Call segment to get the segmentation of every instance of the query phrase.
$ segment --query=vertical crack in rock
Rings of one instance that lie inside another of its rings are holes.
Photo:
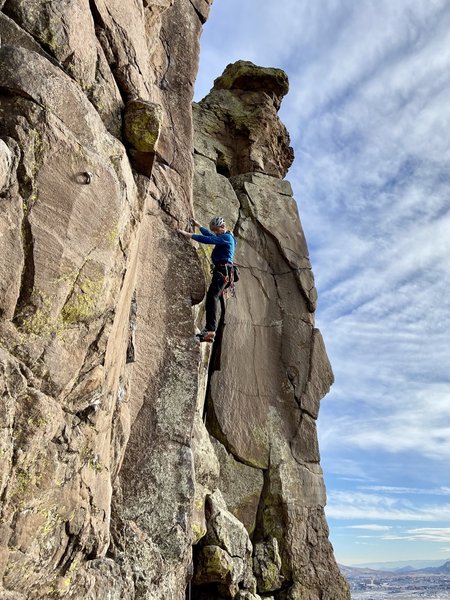
[[[36,178],[43,163],[43,149],[42,134],[39,128],[40,124],[26,119],[24,124],[31,141],[29,161],[27,165],[22,153],[19,157],[17,168],[18,185],[17,196],[21,203],[20,212],[22,217],[21,228],[21,242],[23,250],[23,266],[21,275],[20,290],[14,310],[14,321],[18,318],[23,310],[30,302],[34,287],[35,270],[34,259],[34,241],[30,219],[30,214],[38,196],[36,182]],[[16,89],[12,89],[0,83],[0,88],[3,92],[5,105],[14,105],[15,99],[25,99],[25,103],[29,103],[32,110],[41,106],[28,94]],[[8,135],[8,124],[4,123],[1,128],[1,133]],[[19,148],[18,143],[14,141],[15,147]]]
[[[129,323],[129,335],[128,340],[126,362],[127,364],[135,362],[136,358],[135,351],[135,335],[136,329],[137,309],[138,311],[137,303],[136,290],[134,290],[131,302],[130,310]]]
[[[277,537],[268,537],[266,521],[273,517],[267,516],[270,512],[270,479],[269,470],[264,470],[264,482],[258,506],[255,531],[252,540],[254,545],[253,566],[257,581],[257,588],[260,593],[265,593],[274,592],[278,595],[280,591],[288,589],[292,584],[291,573],[281,572],[282,566],[281,558],[280,557],[275,565],[274,561],[271,565],[264,555],[264,550],[269,543],[276,547],[278,553],[278,546]],[[279,531],[284,531],[286,528],[286,524],[282,522],[279,525]]]
[[[169,81],[168,83],[167,75],[171,67],[171,57],[168,43],[164,35],[161,35],[161,40],[162,46],[164,50],[166,63],[165,68],[160,77],[159,85],[161,89],[167,90],[169,86]]]
[[[24,214],[22,224],[22,238],[24,258],[24,265],[22,275],[19,295],[14,315],[14,320],[16,320],[25,306],[29,305],[34,286],[34,258],[33,254],[34,250],[33,243],[33,237],[27,213]]]
[[[189,0],[202,25],[206,23],[209,12],[210,5],[212,0]],[[203,4],[203,11],[199,9],[201,4]]]

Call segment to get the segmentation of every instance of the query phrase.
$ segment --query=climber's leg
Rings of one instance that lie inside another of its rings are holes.
[[[226,278],[225,280],[226,272],[224,268],[216,267],[213,272],[212,280],[206,295],[205,309],[206,311],[206,322],[205,331],[215,331],[217,327],[217,306],[220,295],[226,283]]]

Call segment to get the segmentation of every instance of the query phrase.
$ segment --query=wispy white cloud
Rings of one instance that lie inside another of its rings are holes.
[[[450,316],[449,294],[450,216],[448,212],[449,180],[449,112],[445,107],[450,101],[448,28],[442,15],[446,3],[430,5],[380,2],[376,8],[365,3],[349,13],[343,31],[326,57],[299,74],[298,101],[289,114],[302,130],[299,140],[301,151],[293,175],[308,239],[313,239],[312,256],[319,289],[319,319],[337,379],[332,395],[336,400],[331,420],[320,422],[322,453],[340,448],[381,449],[386,452],[414,452],[435,460],[450,456],[449,402],[450,388],[448,373]],[[325,76],[326,69],[332,70],[332,77]],[[381,18],[384,26],[376,27]]]
[[[328,498],[328,505],[326,509],[327,516],[336,519],[367,520],[365,519],[388,521],[438,522],[450,518],[450,505],[437,504],[423,504],[413,503],[402,498],[351,491],[342,491],[330,490]]]
[[[336,475],[345,480],[357,482],[368,482],[373,479],[369,476],[361,463],[354,459],[343,458],[341,457],[336,457],[330,464],[328,468],[329,473]]]
[[[342,414],[336,415],[334,419],[321,423],[320,436],[322,451],[330,451],[343,445],[347,448],[380,449],[388,453],[413,452],[435,459],[444,459],[450,455],[450,407],[447,384],[410,384],[409,389],[405,379],[397,382],[397,389],[391,390],[389,384],[395,381],[395,373],[389,378],[390,369],[380,368],[378,386],[372,390],[370,367],[366,380],[363,372],[359,374],[359,381],[362,388],[356,390],[356,394],[361,394],[361,400],[355,398],[353,403],[347,402],[341,409]],[[383,378],[386,386],[383,390]],[[345,388],[340,392],[345,395]]]
[[[383,536],[383,539],[388,540],[403,540],[416,541],[439,542],[439,543],[446,542],[450,542],[450,528],[417,528],[408,530],[402,535],[395,535],[387,534]]]
[[[360,485],[359,487],[360,489],[369,490],[377,492],[385,492],[391,494],[412,495],[429,495],[446,496],[450,498],[450,488],[443,486],[436,488],[416,488],[392,486],[366,485]]]
[[[387,531],[393,528],[391,526],[372,524],[362,524],[360,525],[353,525],[348,527],[351,529],[359,529],[375,531]]]

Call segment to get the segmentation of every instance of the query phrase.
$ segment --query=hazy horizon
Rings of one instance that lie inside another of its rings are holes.
[[[405,560],[389,561],[372,561],[362,563],[346,564],[342,566],[357,567],[363,567],[372,568],[371,565],[396,565],[400,568],[417,565],[417,568],[423,568],[422,565],[433,566],[441,566],[445,564],[450,561],[450,554],[448,558],[440,559],[426,559],[420,560],[414,559],[410,560],[406,559]]]

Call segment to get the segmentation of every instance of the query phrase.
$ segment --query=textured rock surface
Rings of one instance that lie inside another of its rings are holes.
[[[293,160],[293,151],[289,144],[288,132],[276,115],[282,99],[289,89],[286,74],[282,70],[257,67],[249,62],[241,61],[227,67],[222,76],[216,80],[214,88],[199,104],[194,106],[194,117],[199,114],[196,120],[196,149],[198,153],[214,161],[218,172],[227,177],[255,171],[269,174],[278,177],[285,175]]]
[[[192,577],[192,598],[255,598],[270,578],[274,598],[347,598],[330,550],[322,508],[325,502],[315,430],[319,402],[332,379],[321,335],[312,327],[315,293],[306,247],[289,185],[280,179],[293,161],[287,133],[275,114],[288,87],[285,73],[244,63],[231,66],[217,82],[215,91],[193,110],[197,123],[194,193],[196,217],[204,221],[220,211],[238,235],[243,278],[238,301],[230,302],[222,352],[222,371],[208,373],[209,348],[200,348],[194,337],[194,320],[201,321],[208,255],[174,233],[177,227],[187,228],[193,214],[192,95],[198,59],[198,40],[211,0],[65,0],[0,0],[0,452],[1,458],[0,597],[21,600],[60,598],[181,600]]]
[[[281,570],[282,562],[279,553],[277,538],[270,538],[264,542],[259,542],[255,544],[253,563],[259,591],[265,593],[280,589],[282,587],[283,581],[281,574]]]
[[[196,404],[199,350],[193,338],[191,305],[203,296],[204,278],[193,248],[174,234],[176,226],[184,226],[192,212],[192,133],[191,102],[198,57],[198,38],[211,2],[168,1],[72,0],[60,3],[6,0],[0,14],[0,276],[1,394],[2,509],[0,535],[1,596],[22,599],[62,597],[81,598],[183,598],[191,555],[194,476],[191,437]],[[154,165],[145,178],[132,169],[122,133],[122,110],[138,98],[149,106],[158,105],[162,123]],[[134,362],[130,362],[129,344],[134,347]],[[90,185],[85,172],[93,173]]]
[[[241,590],[247,594],[273,594],[273,598],[299,600],[326,598],[337,600],[348,598],[347,585],[340,575],[333,557],[323,510],[326,500],[317,441],[316,424],[320,400],[329,390],[333,377],[320,332],[313,326],[317,298],[307,247],[290,185],[281,178],[293,160],[288,137],[277,116],[281,99],[288,89],[286,76],[280,70],[260,68],[245,61],[228,66],[209,95],[194,107],[195,149],[196,174],[194,184],[194,204],[198,218],[216,214],[225,215],[237,238],[236,262],[240,265],[241,273],[237,299],[229,299],[221,349],[221,369],[212,372],[206,392],[205,419],[220,464],[219,485],[230,511],[247,525],[254,546],[253,568],[258,590]],[[233,597],[230,591],[217,585],[210,597]],[[195,588],[199,598],[203,598],[204,588],[200,584]]]
[[[236,460],[217,439],[211,437],[214,450],[220,465],[219,475],[217,485],[221,489],[228,508],[244,525],[250,535],[254,532],[259,501],[263,487],[264,479],[262,471],[248,466]]]
[[[256,592],[256,582],[252,570],[252,552],[253,548],[246,530],[241,521],[229,512],[220,490],[216,490],[213,494],[206,496],[206,507],[207,527],[206,534],[195,548],[194,557],[194,574],[193,583],[196,587],[194,595],[199,598],[213,598],[219,595],[229,598],[235,598],[241,589],[250,592]]]

